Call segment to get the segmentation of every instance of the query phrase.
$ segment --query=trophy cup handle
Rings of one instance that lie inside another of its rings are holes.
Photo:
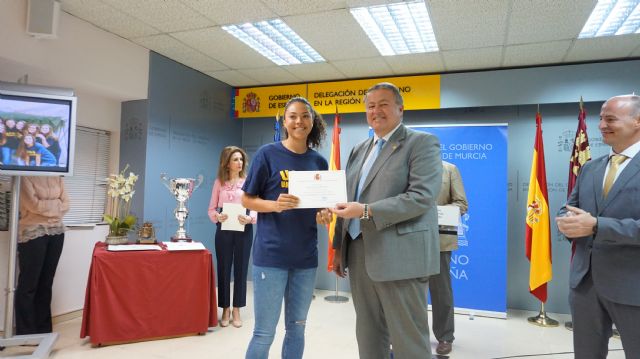
[[[196,178],[196,182],[195,186],[193,190],[194,191],[203,183],[204,177],[202,174],[199,174]]]
[[[160,177],[162,182],[169,191],[171,191],[171,189],[169,183],[169,179],[167,177],[166,173],[161,173]]]

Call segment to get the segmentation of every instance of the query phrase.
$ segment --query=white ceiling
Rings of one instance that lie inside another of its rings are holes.
[[[233,86],[241,87],[374,77],[461,71],[636,58],[640,57],[640,34],[581,40],[577,37],[597,0],[426,0],[440,52],[386,57],[381,56],[349,12],[351,7],[398,2],[379,0],[61,0],[63,11]],[[326,59],[325,63],[277,66],[221,29],[223,25],[270,19],[280,17]]]

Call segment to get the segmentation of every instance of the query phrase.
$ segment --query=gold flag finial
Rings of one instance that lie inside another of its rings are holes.
[[[584,108],[583,103],[583,97],[581,96],[580,98],[579,107],[581,111],[584,109],[583,106]]]
[[[279,108],[276,115],[276,121],[279,121]]]

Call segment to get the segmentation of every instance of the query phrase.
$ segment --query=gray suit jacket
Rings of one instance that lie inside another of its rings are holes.
[[[620,174],[614,183],[606,199],[602,197],[603,179],[609,156],[604,156],[586,163],[582,169],[567,204],[584,209],[598,219],[597,235],[573,239],[576,244],[576,250],[571,264],[570,279],[571,288],[576,288],[590,269],[595,287],[598,293],[612,302],[629,305],[640,306],[640,159],[640,155],[636,155]]]
[[[425,133],[411,130],[401,125],[384,146],[373,165],[364,183],[359,202],[369,204],[373,217],[369,220],[361,220],[361,228],[364,242],[366,269],[371,279],[375,281],[385,281],[424,277],[439,273],[439,245],[436,200],[440,191],[442,179],[442,165],[439,140],[435,136]],[[354,200],[360,173],[366,158],[373,145],[372,139],[368,139],[353,148],[349,156],[346,171],[348,197],[350,201]],[[350,220],[359,220],[338,218],[335,230],[334,248],[341,248],[342,262],[346,267],[348,252],[348,238],[347,229]]]

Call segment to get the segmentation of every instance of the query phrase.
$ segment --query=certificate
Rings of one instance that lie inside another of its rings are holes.
[[[165,244],[168,251],[178,251],[199,250],[204,250],[206,249],[202,243],[201,242],[197,242],[193,241],[195,242],[162,242]]]
[[[460,207],[453,205],[448,205],[444,206],[437,206],[438,214],[439,233],[443,234],[457,234],[457,229],[459,225],[460,219]]]
[[[297,196],[300,200],[299,204],[297,208],[333,208],[338,203],[347,203],[346,180],[345,172],[342,170],[335,170],[333,171],[289,171],[289,184],[288,193]]]
[[[239,222],[238,217],[240,215],[246,215],[246,210],[241,204],[235,203],[223,203],[222,212],[228,216],[227,220],[221,223],[221,230],[240,231],[244,231],[245,226]]]

